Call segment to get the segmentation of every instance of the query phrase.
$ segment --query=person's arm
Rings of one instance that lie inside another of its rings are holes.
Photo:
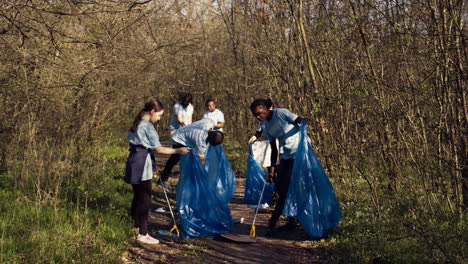
[[[267,182],[272,183],[273,181],[273,177],[275,173],[278,154],[278,150],[276,144],[276,139],[274,139],[270,141],[270,145],[272,150],[271,153],[271,163],[269,168],[268,166],[268,173],[265,179]]]
[[[303,119],[308,125],[308,121],[307,120],[303,118],[298,116],[294,121],[295,124],[300,124],[302,121]]]
[[[188,119],[188,123],[186,125],[192,124],[192,115],[189,115]]]
[[[188,144],[193,146],[195,153],[199,158],[202,164],[204,165],[205,161],[205,156],[207,153],[209,145],[208,141],[207,140],[208,134],[207,132],[206,136],[202,133],[200,137],[190,139],[191,143],[192,144]]]
[[[254,143],[257,139],[261,137],[263,133],[261,132],[263,131],[256,131],[256,132],[249,140],[249,144],[250,144]]]
[[[190,152],[191,149],[189,148],[184,147],[175,149],[161,146],[155,149],[156,153],[161,154],[177,154],[184,155]]]
[[[183,112],[182,105],[178,102],[174,105],[173,109],[173,113],[175,116],[177,121],[181,127],[187,126],[186,125],[184,122],[183,116]]]
[[[190,103],[189,106],[186,107],[189,108],[187,112],[188,116],[188,123],[184,125],[187,125],[192,124],[192,120],[193,112],[194,110],[192,105]]]
[[[215,127],[218,128],[223,128],[225,123],[224,114],[219,110],[218,111],[217,125],[216,123]]]
[[[187,125],[184,123],[184,122],[182,114],[177,114],[177,119],[178,123],[183,127]]]

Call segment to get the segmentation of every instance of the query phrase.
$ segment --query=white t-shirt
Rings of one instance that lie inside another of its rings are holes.
[[[269,140],[263,140],[261,141],[255,141],[252,145],[252,155],[253,157],[261,167],[270,167],[271,165],[271,157],[272,151],[271,147],[270,142]]]
[[[219,109],[215,109],[213,112],[207,111],[204,112],[203,118],[208,118],[212,119],[215,123],[216,124],[220,123],[220,122],[224,123],[225,122],[224,115]],[[214,127],[213,130],[223,132],[223,129],[221,128]]]
[[[177,130],[172,136],[173,142],[183,145],[192,149],[198,156],[205,157],[206,153],[208,149],[208,131],[213,128],[215,124],[212,119],[206,118],[207,119],[202,119],[187,126],[181,128]]]
[[[176,130],[180,128],[181,128],[181,126],[178,121],[177,116],[178,114],[182,115],[182,118],[185,124],[187,125],[190,120],[190,118],[193,114],[194,110],[193,105],[189,103],[190,104],[186,107],[183,106],[182,103],[178,102],[174,105],[169,126],[169,130]]]

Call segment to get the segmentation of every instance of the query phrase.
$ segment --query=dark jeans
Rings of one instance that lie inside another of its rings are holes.
[[[131,213],[132,218],[134,222],[134,227],[139,228],[139,234],[145,235],[149,232],[147,227],[148,223],[148,213],[150,205],[151,197],[151,180],[147,180],[142,182],[141,184],[132,184],[134,194],[132,202]]]
[[[178,154],[172,154],[169,159],[168,159],[162,172],[160,177],[160,181],[164,182],[168,181],[168,179],[171,173],[174,166],[178,163],[180,159],[180,155]],[[186,146],[177,143],[173,143],[171,147],[175,149],[184,147]]]
[[[278,168],[277,174],[278,180],[277,178],[278,193],[279,197],[274,210],[272,213],[269,223],[269,227],[274,228],[284,208],[285,202],[287,196],[291,175],[294,162],[294,159],[281,159]]]

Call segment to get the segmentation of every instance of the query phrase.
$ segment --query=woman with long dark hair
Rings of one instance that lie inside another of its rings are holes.
[[[125,182],[131,184],[134,194],[131,209],[131,215],[134,222],[134,227],[139,228],[139,233],[136,239],[140,242],[150,244],[159,244],[158,240],[149,235],[147,226],[148,220],[148,213],[151,197],[151,180],[156,167],[154,153],[171,154],[186,154],[191,150],[187,148],[182,148],[174,149],[161,146],[158,134],[153,125],[159,121],[164,111],[164,106],[160,101],[155,98],[145,103],[144,108],[140,110],[133,123],[128,136],[130,147],[130,153],[126,163]]]

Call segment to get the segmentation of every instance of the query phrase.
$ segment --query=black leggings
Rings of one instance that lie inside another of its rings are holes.
[[[132,184],[134,194],[132,202],[131,213],[132,218],[134,222],[134,227],[139,228],[139,234],[145,235],[149,232],[147,227],[148,223],[148,213],[150,205],[151,197],[151,180],[147,180],[142,182],[141,184]]]
[[[171,173],[174,166],[179,162],[180,158],[180,154],[172,154],[166,163],[162,173],[161,174],[160,180],[163,182],[168,181],[168,179]],[[174,143],[176,144],[172,144],[172,148],[174,148],[175,149],[184,147],[185,146],[180,144]]]
[[[274,210],[272,213],[269,223],[269,227],[274,228],[284,208],[285,201],[287,197],[288,190],[293,166],[294,162],[294,159],[281,159],[278,168],[277,174],[278,180],[277,178],[278,193],[279,197]]]

